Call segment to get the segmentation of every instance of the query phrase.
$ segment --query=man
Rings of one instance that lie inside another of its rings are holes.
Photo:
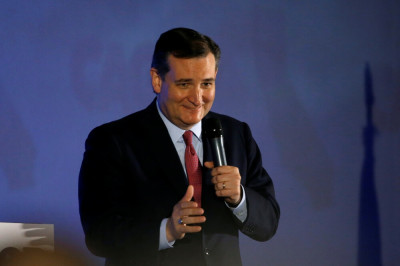
[[[260,152],[247,125],[232,118],[210,112],[215,97],[215,84],[220,56],[220,49],[213,40],[191,29],[175,28],[162,34],[156,44],[150,75],[156,99],[145,109],[121,119],[95,128],[88,137],[80,174],[79,189],[80,211],[88,248],[96,255],[106,258],[106,265],[241,265],[239,250],[238,229],[255,240],[266,241],[275,234],[278,224],[280,213],[272,182],[262,165]],[[221,121],[228,165],[214,167],[209,143],[202,133],[204,119],[217,118]]]

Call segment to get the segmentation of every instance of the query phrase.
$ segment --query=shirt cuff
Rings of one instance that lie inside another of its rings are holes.
[[[160,228],[159,248],[159,250],[167,249],[169,248],[173,248],[173,245],[175,242],[176,241],[168,242],[166,234],[166,227],[168,219],[169,218],[164,218],[161,223]]]
[[[233,213],[242,223],[246,220],[247,216],[247,208],[245,191],[242,185],[241,184],[242,195],[242,199],[239,204],[235,207],[231,207],[225,202],[226,205]]]

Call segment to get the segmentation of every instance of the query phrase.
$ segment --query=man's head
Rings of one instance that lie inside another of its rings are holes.
[[[220,54],[221,54],[219,46],[209,37],[191,29],[185,28],[175,28],[161,34],[155,46],[151,67],[157,70],[159,75],[164,79],[165,74],[169,71],[168,56],[172,55],[177,58],[190,58],[203,57],[207,56],[210,52],[214,55],[216,63],[216,69],[218,69],[218,65],[220,58]]]
[[[210,110],[214,100],[215,94],[215,83],[220,55],[220,51],[218,45],[208,37],[201,34],[193,30],[184,28],[177,28],[166,32],[161,35],[156,45],[153,57],[152,67],[150,72],[152,80],[153,89],[157,96],[158,103],[162,112],[172,123],[181,128],[187,130],[200,121]]]

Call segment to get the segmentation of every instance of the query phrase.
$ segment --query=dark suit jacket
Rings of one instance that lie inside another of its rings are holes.
[[[116,121],[95,128],[88,136],[79,179],[79,198],[81,219],[86,238],[87,245],[93,254],[107,258],[107,265],[230,265],[241,265],[238,236],[238,230],[256,240],[265,241],[272,237],[277,229],[280,212],[276,201],[272,181],[262,166],[261,155],[247,124],[229,117],[210,112],[206,117],[219,117],[224,133],[224,142],[228,164],[239,168],[247,199],[247,220],[242,224],[226,206],[222,198],[216,197],[211,180],[210,170],[203,169],[202,207],[208,220],[202,226],[202,232],[194,234],[186,234],[184,239],[175,241],[174,248],[158,251],[159,241],[159,231],[161,220],[171,215],[173,207],[183,196],[188,186],[188,182],[176,151],[166,128],[157,111],[155,100],[150,106],[143,110]],[[204,161],[212,161],[212,155],[207,140],[203,139]]]

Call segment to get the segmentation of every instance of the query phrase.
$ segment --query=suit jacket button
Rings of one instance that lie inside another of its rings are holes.
[[[204,253],[206,256],[210,255],[210,250],[206,248],[204,249]]]

